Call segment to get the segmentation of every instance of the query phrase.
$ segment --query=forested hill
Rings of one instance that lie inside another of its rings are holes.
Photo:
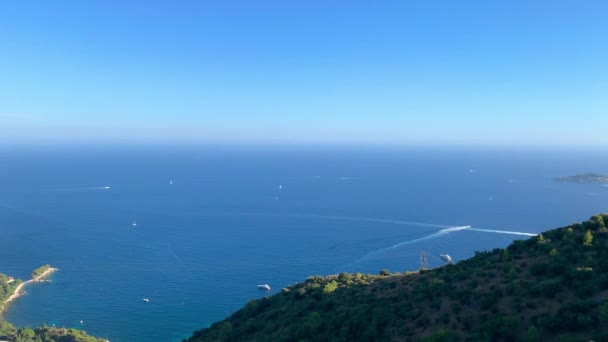
[[[418,341],[591,341],[608,341],[608,230],[603,222],[608,222],[608,215],[597,215],[586,222],[548,231],[536,237],[515,241],[505,249],[477,253],[474,257],[456,264],[410,274],[391,274],[384,272],[376,276],[344,273],[327,277],[310,277],[304,283],[293,285],[270,297],[252,301],[226,319],[194,333],[187,341]]]

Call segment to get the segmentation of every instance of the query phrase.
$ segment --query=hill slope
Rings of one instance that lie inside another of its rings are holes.
[[[17,342],[109,342],[108,340],[87,335],[84,331],[75,329],[63,328],[59,328],[44,326],[33,329],[27,328],[23,328],[17,329],[8,322],[0,320],[0,341]]]
[[[187,341],[329,341],[466,341],[558,340],[571,341],[608,341],[608,233],[604,221],[608,221],[608,215],[596,215],[586,222],[548,231],[536,237],[515,241],[505,249],[477,253],[470,259],[436,269],[395,276],[385,271],[377,276],[344,273],[327,277],[310,277],[303,283],[290,286],[274,296],[250,301],[241,309],[226,319],[194,333]]]

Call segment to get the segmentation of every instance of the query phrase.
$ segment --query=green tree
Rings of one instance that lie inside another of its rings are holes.
[[[317,331],[321,325],[322,321],[320,316],[318,312],[313,312],[305,319],[304,326],[306,331],[311,335],[317,332]]]
[[[35,341],[36,334],[35,334],[34,330],[33,330],[29,328],[23,328],[19,330],[16,341],[19,342],[28,342]]]
[[[527,331],[525,339],[526,342],[535,342],[540,341],[540,335],[537,329],[534,325],[530,325]]]
[[[379,274],[381,276],[390,276],[391,274],[391,273],[388,269],[384,269],[380,271]]]
[[[602,215],[597,215],[592,218],[592,221],[597,224],[599,233],[600,232],[606,232],[608,231],[607,229]]]
[[[593,240],[593,236],[590,230],[587,230],[584,236],[583,241],[584,246],[591,246]]]
[[[5,339],[11,336],[12,336],[16,335],[17,331],[17,330],[14,326],[9,323],[4,321],[0,321],[0,337]]]
[[[507,249],[504,249],[502,253],[501,259],[503,260],[501,261],[509,261],[511,260],[511,256]]]
[[[545,244],[546,242],[546,241],[542,233],[537,236],[537,242],[540,244]]]
[[[608,325],[608,301],[606,301],[600,306],[599,313],[599,317],[602,324]]]
[[[233,328],[231,323],[230,322],[226,322],[222,324],[220,329],[220,339],[223,341],[231,341],[231,339]]]
[[[326,284],[323,288],[323,293],[328,294],[333,292],[337,289],[338,285],[338,283],[334,280],[330,281],[332,282]]]
[[[461,337],[456,333],[451,331],[447,331],[443,329],[441,329],[422,341],[427,342],[445,342],[460,341]]]

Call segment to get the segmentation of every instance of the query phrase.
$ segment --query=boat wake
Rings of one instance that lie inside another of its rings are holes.
[[[171,246],[170,242],[167,246],[167,250],[168,254],[172,256],[175,260],[182,264],[185,262],[178,256],[178,255],[174,253],[171,247]]]
[[[526,236],[533,237],[539,234],[532,233],[512,231],[499,230],[476,228],[471,227],[469,224],[465,226],[458,226],[442,229],[432,234],[422,237],[398,243],[391,246],[379,249],[369,253],[355,261],[354,263],[362,262],[372,257],[386,252],[392,250],[408,245],[435,238],[454,232],[465,230],[479,232],[501,234],[505,234]]]
[[[539,234],[523,232],[510,231],[496,230],[488,229],[474,228],[469,229],[472,231],[484,232],[489,233],[505,234],[516,235],[529,236],[531,237],[536,236]]]
[[[101,186],[97,187],[82,187],[76,188],[60,189],[57,190],[64,190],[62,191],[69,190],[109,190],[111,189],[110,186]]]
[[[321,219],[341,221],[352,221],[367,222],[397,225],[403,225],[436,228],[445,228],[449,229],[455,227],[448,225],[412,221],[395,220],[370,217],[348,216],[321,215],[311,214],[290,214],[268,213],[252,213],[242,212],[236,214],[246,216],[290,218],[315,219]],[[235,216],[235,212],[230,214]]]
[[[442,229],[439,231],[433,234],[419,238],[402,242],[394,245],[371,252],[356,261],[357,262],[364,261],[369,258],[382,253],[407,245],[427,240],[435,238],[449,233],[472,228],[468,225],[466,226],[459,226]]]

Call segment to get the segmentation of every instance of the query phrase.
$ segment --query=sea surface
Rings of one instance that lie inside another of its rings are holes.
[[[342,147],[205,147],[92,147],[0,148],[0,272],[27,280],[32,269],[47,263],[60,269],[47,282],[26,287],[27,294],[11,304],[4,317],[17,326],[53,325],[79,328],[112,341],[180,341],[195,331],[229,315],[248,301],[268,294],[255,285],[269,283],[272,294],[311,275],[327,275],[343,271],[373,273],[386,269],[397,272],[419,269],[420,253],[426,253],[430,268],[442,265],[439,254],[450,254],[456,261],[474,255],[475,251],[504,247],[516,239],[524,239],[537,232],[583,220],[596,213],[608,211],[608,187],[595,184],[557,183],[552,178],[586,172],[608,173],[607,151],[497,149]],[[449,229],[469,225],[471,229]]]

